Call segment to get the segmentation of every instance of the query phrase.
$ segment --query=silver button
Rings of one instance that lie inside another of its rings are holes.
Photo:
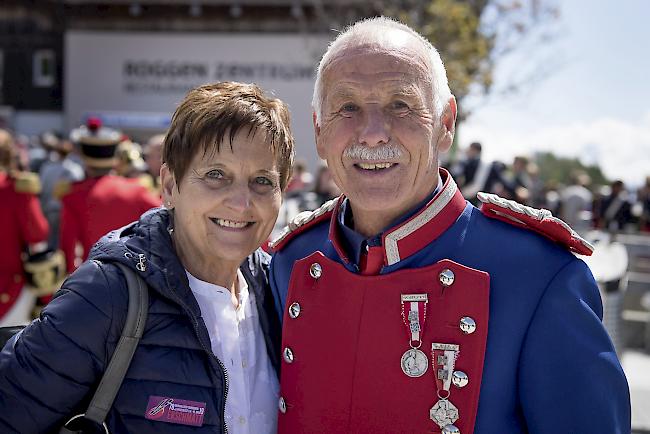
[[[285,347],[283,353],[284,360],[288,363],[292,363],[294,359],[294,355],[292,351],[289,347]]]
[[[290,318],[295,319],[299,316],[301,311],[301,307],[299,303],[295,302],[290,305],[289,310],[289,314]]]
[[[459,325],[462,332],[466,334],[473,334],[476,329],[476,323],[473,318],[469,317],[462,317],[460,321],[460,325]]]
[[[450,425],[446,425],[442,430],[442,434],[460,434],[460,430],[454,425],[452,424],[448,424]]]
[[[462,371],[454,371],[452,377],[452,384],[457,387],[461,388],[465,387],[468,383],[468,378],[467,374]]]
[[[278,406],[279,407],[279,411],[284,414],[287,410],[287,408],[285,400],[282,396],[281,398],[280,396]]]
[[[454,283],[455,277],[454,272],[449,269],[445,269],[440,273],[439,277],[439,280],[443,286],[448,287],[452,285]]]
[[[321,277],[322,273],[322,269],[321,265],[317,263],[313,263],[310,267],[309,271],[311,276],[315,279],[317,279]]]

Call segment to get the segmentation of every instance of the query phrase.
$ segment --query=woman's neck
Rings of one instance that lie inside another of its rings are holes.
[[[200,280],[209,283],[220,286],[229,290],[235,300],[239,300],[239,288],[237,274],[240,263],[236,261],[224,261],[208,260],[203,256],[195,255],[188,255],[184,248],[182,243],[176,241],[176,231],[172,236],[172,241],[177,254],[182,265],[191,275]]]

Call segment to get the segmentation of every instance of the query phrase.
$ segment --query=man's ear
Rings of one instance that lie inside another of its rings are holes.
[[[451,96],[444,109],[441,118],[441,134],[438,143],[438,152],[447,152],[452,147],[455,131],[455,125],[457,117],[457,107],[455,97]]]
[[[319,141],[320,135],[320,126],[318,123],[317,115],[315,111],[313,111],[312,114],[312,119],[313,123],[314,133],[315,142],[318,154],[321,159],[326,160],[326,158],[324,155],[324,150],[322,147],[320,139]]]
[[[162,190],[161,192],[164,206],[168,208],[174,208],[174,195],[173,193],[176,188],[177,191],[175,178],[165,162],[161,167],[160,173],[161,179],[161,184]]]

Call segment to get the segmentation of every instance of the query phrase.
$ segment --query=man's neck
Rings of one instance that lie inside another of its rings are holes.
[[[394,215],[390,213],[385,213],[377,211],[372,211],[366,212],[356,209],[352,203],[350,204],[354,220],[353,225],[353,230],[368,238],[374,237],[380,233],[389,225],[399,217],[402,213],[397,213]]]

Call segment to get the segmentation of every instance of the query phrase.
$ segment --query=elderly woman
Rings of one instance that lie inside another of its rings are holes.
[[[73,414],[84,411],[113,352],[125,321],[128,295],[125,279],[114,263],[123,263],[138,272],[149,288],[149,310],[144,333],[106,421],[110,433],[270,433],[276,431],[280,326],[274,316],[273,298],[266,295],[268,256],[259,248],[272,230],[290,173],[293,156],[293,144],[287,107],[280,100],[267,98],[257,86],[230,82],[201,86],[189,92],[176,111],[164,143],[161,179],[164,207],[144,214],[140,220],[99,240],[88,259],[65,283],[41,316],[5,347],[0,357],[0,433],[52,432]],[[188,404],[206,408],[200,421],[151,417],[150,407],[170,399],[178,405]]]

